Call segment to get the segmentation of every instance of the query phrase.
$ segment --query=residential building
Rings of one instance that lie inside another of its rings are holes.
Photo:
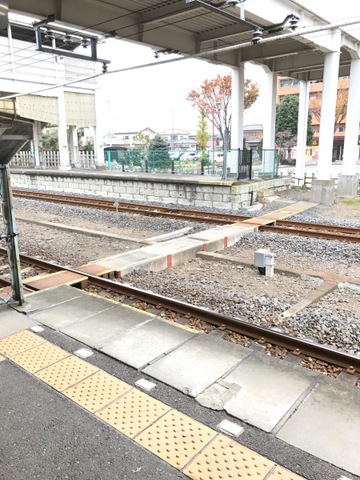
[[[257,149],[263,137],[263,125],[261,124],[253,124],[251,125],[244,125],[243,131],[244,133],[244,138],[246,147],[252,149]]]
[[[196,136],[195,132],[187,131],[179,129],[170,129],[159,134],[169,145],[169,149],[174,151],[181,150],[196,150],[197,146],[195,138]]]
[[[349,85],[349,77],[340,77],[338,81],[338,95],[336,113],[334,121],[333,161],[342,159],[346,121],[346,114],[347,96]],[[312,146],[317,147],[319,142],[320,121],[321,109],[321,103],[323,83],[319,81],[311,81],[309,91],[309,110],[312,115],[312,125],[314,133],[313,142]],[[288,95],[299,95],[299,81],[295,79],[283,77],[279,77],[277,93],[277,103],[281,102],[284,97]]]
[[[147,127],[139,131],[129,131],[113,133],[109,133],[104,136],[103,140],[106,147],[120,147],[123,149],[142,149],[146,142],[145,138],[153,139],[157,132]]]

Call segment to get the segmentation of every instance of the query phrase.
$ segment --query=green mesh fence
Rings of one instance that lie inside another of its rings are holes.
[[[227,161],[225,166],[224,156],[224,152],[220,150],[192,151],[173,151],[165,150],[151,151],[129,150],[112,150],[108,149],[105,153],[105,159],[107,164],[108,170],[121,172],[146,173],[186,174],[195,175],[210,175],[223,176],[225,167],[229,171],[236,173],[241,157],[241,152],[237,149],[227,151]],[[262,150],[261,152],[253,151],[252,173],[252,177],[271,176],[273,179],[277,174],[277,150]]]

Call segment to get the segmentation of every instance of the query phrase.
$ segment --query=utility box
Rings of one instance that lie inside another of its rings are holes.
[[[275,254],[271,253],[268,249],[258,249],[254,255],[254,265],[258,268],[260,273],[269,277],[273,277],[274,273],[274,265],[275,261],[274,260]]]
[[[259,249],[255,251],[254,256],[254,266],[260,268],[265,268],[266,264],[266,256],[270,254],[270,251],[267,249]]]

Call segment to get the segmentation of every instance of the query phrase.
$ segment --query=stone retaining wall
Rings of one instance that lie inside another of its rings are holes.
[[[12,169],[11,174],[12,187],[69,194],[92,195],[141,202],[157,202],[195,207],[206,207],[234,209],[248,206],[257,199],[261,199],[276,192],[290,188],[291,178],[285,177],[269,180],[256,181],[247,183],[235,181],[217,181],[206,177],[199,180],[179,178],[159,178],[141,177],[128,175],[124,176],[105,173],[90,173],[26,170],[18,170]]]

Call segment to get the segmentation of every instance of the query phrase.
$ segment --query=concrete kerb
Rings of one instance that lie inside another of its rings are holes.
[[[19,221],[30,222],[30,223],[58,229],[61,230],[70,231],[91,236],[107,238],[116,240],[120,240],[132,242],[139,244],[150,245],[154,243],[150,240],[146,239],[142,240],[131,237],[120,235],[111,234],[89,229],[79,228],[67,225],[51,222],[44,221],[40,221],[22,217],[17,215],[16,220]]]

